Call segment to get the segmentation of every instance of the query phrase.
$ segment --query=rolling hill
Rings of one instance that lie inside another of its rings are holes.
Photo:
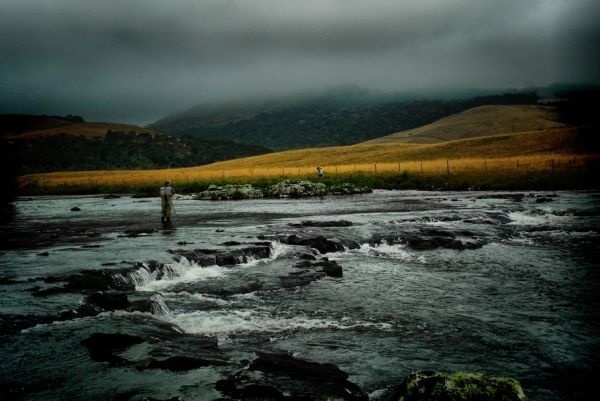
[[[232,140],[240,143],[255,144],[279,151],[283,150],[355,144],[403,130],[419,127],[444,117],[476,106],[496,104],[536,104],[538,97],[531,93],[516,93],[469,98],[431,100],[399,95],[375,93],[354,88],[343,88],[316,94],[269,100],[253,100],[198,106],[184,112],[168,117],[149,125],[150,128],[176,136],[188,135],[204,139]]]
[[[538,116],[530,120],[526,118],[523,125],[512,122],[508,125],[493,122],[490,126],[499,128],[485,130],[487,119],[481,119],[482,109],[471,110],[430,125],[429,129],[452,126],[456,130],[449,137],[461,139],[443,140],[433,143],[412,143],[397,141],[382,143],[363,143],[355,145],[291,150],[218,162],[202,166],[156,170],[118,171],[85,171],[23,176],[20,180],[21,188],[40,188],[40,182],[44,183],[43,190],[53,191],[57,188],[86,187],[91,182],[96,183],[94,188],[134,188],[156,186],[161,180],[169,179],[188,188],[192,185],[227,180],[238,182],[279,179],[286,177],[315,177],[315,167],[319,165],[325,168],[326,175],[366,173],[396,175],[401,172],[441,174],[445,175],[451,172],[459,181],[462,174],[478,174],[482,180],[488,182],[501,174],[526,177],[519,172],[538,172],[552,182],[547,173],[559,168],[569,172],[569,179],[589,186],[589,179],[577,180],[597,168],[600,151],[595,128],[588,126],[561,125],[554,120],[552,109],[521,107],[513,110],[513,115]],[[490,135],[463,138],[458,128],[458,120],[466,127],[482,126],[466,136],[471,136],[478,132],[486,132]],[[494,107],[485,109],[484,115],[492,116],[502,114],[506,109]],[[497,133],[506,129],[517,129],[518,132]],[[524,132],[520,130],[531,128],[535,130]],[[421,132],[428,132],[423,126]],[[452,120],[457,124],[447,124]]]
[[[441,119],[433,123],[417,128],[396,133],[364,142],[364,144],[437,143],[454,140],[526,132],[544,131],[557,128],[566,128],[565,124],[559,122],[559,118],[554,108],[549,107],[526,105],[490,105],[477,107]]]
[[[174,138],[151,129],[128,124],[89,122],[85,122],[79,117],[34,116],[20,115],[0,115],[0,140],[2,147],[2,155],[10,169],[18,174],[24,174],[40,172],[86,170],[137,169],[180,167],[208,164],[216,161],[270,152],[270,150],[259,146],[238,144],[228,141],[212,141],[189,137]]]

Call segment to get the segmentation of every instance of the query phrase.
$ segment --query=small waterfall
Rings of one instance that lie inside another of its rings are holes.
[[[136,287],[145,285],[156,278],[156,274],[150,271],[149,266],[144,262],[141,267],[134,271],[129,274],[129,278],[133,283]]]
[[[155,315],[170,316],[171,312],[169,308],[166,304],[161,294],[157,293],[151,296],[150,299],[152,302],[152,311],[151,313]]]

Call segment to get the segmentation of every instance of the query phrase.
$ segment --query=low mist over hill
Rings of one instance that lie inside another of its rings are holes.
[[[353,88],[343,88],[318,94],[302,95],[284,98],[199,106],[182,113],[159,120],[148,127],[176,136],[189,135],[204,139],[232,140],[240,143],[255,144],[276,150],[345,145],[353,144],[430,123],[440,118],[477,106],[495,104],[537,104],[538,96],[532,91],[467,98],[438,100],[422,99],[395,94],[385,94]]]

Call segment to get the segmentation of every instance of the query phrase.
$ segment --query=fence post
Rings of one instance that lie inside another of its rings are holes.
[[[552,168],[552,172],[556,171],[555,170],[555,161],[553,158],[551,161]]]
[[[447,172],[448,176],[450,174],[449,161],[447,158]]]
[[[399,161],[398,166],[398,173],[401,173],[401,164]]]
[[[519,164],[519,160],[517,159],[516,163],[517,173],[519,172],[520,168]]]
[[[377,163],[375,163],[374,166],[374,173],[377,174]]]
[[[338,166],[336,163],[335,168],[335,174],[338,175]]]
[[[422,174],[423,172],[423,162],[421,161],[420,164],[420,168]]]

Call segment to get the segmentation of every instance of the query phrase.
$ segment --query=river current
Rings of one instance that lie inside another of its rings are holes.
[[[299,359],[336,365],[373,400],[415,370],[476,371],[519,379],[529,400],[592,399],[600,364],[600,272],[597,252],[600,236],[600,194],[593,192],[514,193],[470,192],[375,191],[364,195],[292,200],[199,201],[183,198],[176,200],[172,225],[161,225],[159,199],[84,197],[37,197],[17,200],[15,218],[2,228],[2,250],[0,256],[0,360],[3,397],[30,400],[137,400],[147,396],[156,399],[213,400],[235,398],[214,386],[263,352],[287,352]],[[95,333],[123,333],[143,339],[130,346],[110,350],[116,359],[96,357],[84,341]],[[189,369],[157,368],[156,362],[172,356],[199,355],[199,341],[211,341],[211,357],[220,361]],[[98,271],[115,282],[132,283],[129,289],[81,284],[77,277]],[[122,294],[123,306],[90,295],[97,292]],[[344,274],[325,274],[318,264],[323,261],[340,266]],[[336,249],[316,251],[310,244],[315,241],[334,243]]]

